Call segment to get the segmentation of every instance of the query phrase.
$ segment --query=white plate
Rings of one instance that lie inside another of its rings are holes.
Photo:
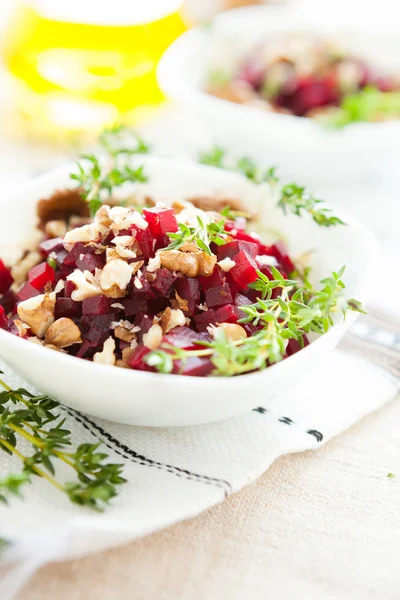
[[[234,378],[199,378],[147,373],[100,365],[50,350],[30,343],[0,329],[0,356],[28,381],[41,391],[69,406],[85,413],[118,422],[152,426],[176,426],[208,422],[223,419],[251,409],[261,404],[268,405],[269,399],[297,385],[303,377],[312,377],[319,364],[336,345],[356,316],[353,312],[344,323],[337,324],[327,333],[293,356],[261,372]],[[148,157],[143,160],[150,180],[144,189],[160,200],[169,201],[191,195],[223,192],[239,197],[250,207],[263,205],[264,219],[269,228],[280,231],[290,240],[289,247],[294,255],[315,248],[314,277],[317,280],[346,264],[345,280],[348,295],[365,302],[367,287],[377,256],[377,243],[373,235],[362,225],[344,215],[340,215],[348,225],[328,229],[319,227],[310,219],[283,215],[267,188],[256,186],[238,175],[182,161]],[[32,233],[35,221],[35,207],[38,200],[52,193],[55,189],[70,186],[69,175],[72,168],[68,165],[36,179],[8,201],[7,210],[0,222],[0,257],[11,246],[22,244]]]
[[[247,154],[264,165],[278,165],[283,178],[292,178],[308,185],[336,184],[345,180],[353,184],[388,177],[397,172],[397,162],[400,156],[400,121],[381,123],[354,123],[340,130],[326,129],[311,119],[269,112],[261,109],[222,100],[204,92],[204,85],[210,65],[215,65],[217,55],[219,68],[236,60],[259,40],[264,40],[278,32],[305,31],[332,34],[357,55],[364,56],[368,61],[400,73],[399,48],[399,36],[392,30],[375,32],[351,29],[336,30],[325,20],[310,22],[306,13],[302,20],[287,10],[270,7],[246,7],[218,15],[209,26],[190,30],[176,40],[161,59],[158,69],[159,84],[167,96],[192,109],[204,120],[217,142],[241,155]]]

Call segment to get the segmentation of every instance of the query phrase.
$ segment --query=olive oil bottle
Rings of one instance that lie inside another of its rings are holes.
[[[159,59],[165,50],[185,29],[181,0],[34,0],[19,0],[7,28],[2,50],[4,63],[12,79],[12,105],[21,130],[36,137],[63,139],[86,132],[95,134],[102,128],[118,121],[136,124],[146,119],[163,100],[156,79],[156,69]]]

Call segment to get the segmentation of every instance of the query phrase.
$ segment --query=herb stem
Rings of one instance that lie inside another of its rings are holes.
[[[35,465],[33,464],[28,467],[33,470],[40,476],[44,478],[56,488],[61,491],[64,491],[64,487],[55,480],[44,471]],[[29,458],[24,455],[18,451],[15,447],[4,439],[0,438],[0,444],[4,446],[7,449],[18,457],[25,464],[29,462]]]

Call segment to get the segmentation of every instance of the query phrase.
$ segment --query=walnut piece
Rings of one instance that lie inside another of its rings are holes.
[[[163,336],[163,332],[161,326],[156,323],[151,326],[148,332],[143,335],[143,345],[152,350],[157,349],[160,344]]]
[[[94,354],[93,358],[93,362],[100,364],[114,365],[116,360],[115,353],[116,344],[115,346],[115,340],[110,336],[104,343],[102,351]]]
[[[125,363],[129,364],[129,362],[132,357],[134,353],[134,348],[132,347],[127,347],[129,348],[124,348],[122,351],[122,359]]]
[[[19,336],[21,337],[25,337],[28,332],[30,328],[29,326],[24,323],[20,320],[19,319],[15,319],[14,321],[14,325],[17,327]]]
[[[129,343],[136,337],[134,332],[122,326],[118,325],[114,330],[114,334],[117,338]]]
[[[215,255],[209,255],[196,247],[196,249],[191,249],[187,252],[181,251],[183,247],[178,250],[167,250],[159,252],[161,265],[171,271],[178,271],[189,277],[193,277],[202,276],[207,277],[212,274],[217,258]]]
[[[181,309],[183,311],[189,311],[188,300],[181,298],[177,292],[175,290],[175,299],[173,299],[171,303],[172,303],[173,308]]]
[[[86,298],[97,296],[102,294],[102,290],[98,284],[95,280],[92,274],[88,271],[83,272],[76,268],[71,274],[67,276],[67,280],[72,282],[76,285],[76,289],[72,291],[71,298],[76,301],[82,301]]]
[[[172,309],[169,307],[167,307],[162,315],[160,324],[164,334],[168,332],[175,327],[180,326],[184,326],[186,323],[186,318],[182,310],[178,309]]]
[[[135,262],[131,265],[119,258],[112,260],[106,264],[101,273],[100,278],[100,285],[103,292],[107,297],[114,298],[124,297],[126,288],[130,281],[137,265]]]
[[[17,309],[18,315],[23,322],[30,326],[31,330],[38,338],[43,338],[47,330],[54,321],[54,315],[56,299],[55,292],[48,294],[43,294],[32,297],[18,304]]]
[[[82,343],[80,328],[69,318],[62,317],[53,322],[47,330],[45,338],[45,343],[61,348],[65,348],[77,343]]]
[[[63,238],[67,231],[67,225],[66,221],[62,220],[51,220],[46,223],[44,228],[46,235],[50,238],[55,238],[59,237]]]
[[[247,337],[247,334],[243,327],[237,324],[233,323],[222,323],[216,327],[212,327],[211,333],[215,339],[221,331],[223,331],[227,340],[234,342],[243,339]]]
[[[82,217],[89,217],[89,207],[81,195],[79,189],[64,189],[62,190],[58,190],[51,195],[50,197],[40,200],[37,205],[37,214],[40,224],[42,227],[49,221],[59,220],[68,221],[71,216],[74,215]]]

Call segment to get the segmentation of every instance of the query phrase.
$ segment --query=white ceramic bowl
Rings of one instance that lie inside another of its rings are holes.
[[[394,30],[375,32],[351,29],[337,29],[326,19],[311,24],[306,13],[302,20],[290,11],[269,7],[248,7],[227,12],[217,16],[208,27],[199,27],[183,34],[167,51],[159,64],[158,77],[160,85],[167,96],[192,109],[202,118],[217,143],[241,155],[247,154],[264,165],[279,165],[280,174],[285,178],[292,178],[308,185],[315,186],[329,182],[334,185],[345,180],[353,184],[379,180],[395,175],[400,155],[400,121],[381,123],[354,123],[341,130],[330,130],[311,119],[268,112],[261,109],[222,100],[204,92],[204,85],[210,65],[221,67],[243,54],[259,40],[267,40],[269,36],[278,32],[308,31],[321,34],[332,34],[357,55],[364,56],[370,62],[400,73],[399,48],[399,37]]]
[[[123,423],[153,426],[176,426],[201,423],[222,419],[247,411],[261,404],[266,406],[270,398],[298,383],[304,377],[311,377],[320,360],[325,359],[355,318],[354,312],[342,323],[336,325],[327,333],[293,356],[261,372],[234,378],[198,378],[147,373],[100,365],[53,351],[30,343],[0,329],[0,356],[28,381],[41,391],[73,408],[88,414]],[[319,227],[310,219],[283,215],[269,192],[236,174],[177,160],[149,158],[144,159],[149,182],[144,188],[155,197],[166,202],[196,194],[224,192],[241,198],[245,204],[254,209],[262,204],[269,228],[281,231],[289,241],[290,250],[294,255],[315,248],[314,277],[317,280],[346,264],[345,280],[349,296],[365,301],[367,285],[377,254],[377,243],[373,235],[363,226],[341,214],[347,226],[328,229]],[[56,189],[69,186],[69,165],[38,178],[9,200],[0,223],[0,257],[8,249],[29,239],[35,224],[35,208],[37,200],[50,194]]]

